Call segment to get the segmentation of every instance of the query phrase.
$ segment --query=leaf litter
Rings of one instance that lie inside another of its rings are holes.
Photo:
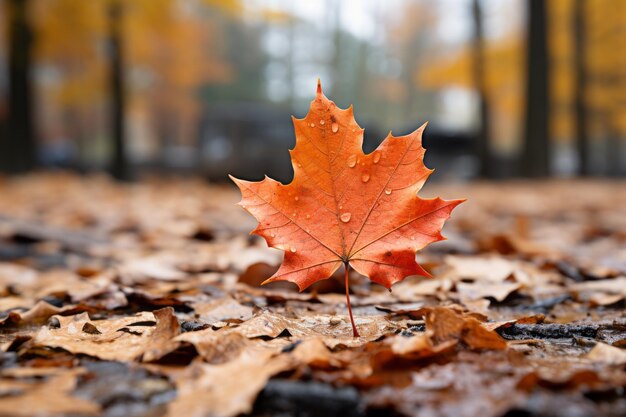
[[[352,271],[349,278],[355,317],[362,337],[352,338],[341,275],[321,282],[301,293],[291,284],[279,282],[257,287],[277,270],[281,255],[247,234],[255,222],[231,207],[238,199],[234,188],[188,180],[147,180],[134,185],[119,185],[100,177],[81,177],[61,173],[0,180],[0,290],[2,294],[0,324],[0,415],[41,416],[102,415],[297,415],[303,408],[327,415],[369,415],[381,412],[402,415],[464,416],[543,415],[623,415],[626,411],[624,280],[626,276],[626,202],[621,182],[553,181],[529,183],[451,185],[434,184],[425,188],[426,195],[471,196],[444,228],[448,239],[421,251],[417,260],[434,278],[410,277],[395,285],[392,293]]]

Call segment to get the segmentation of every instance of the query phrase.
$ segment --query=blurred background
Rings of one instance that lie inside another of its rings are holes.
[[[317,77],[321,78],[326,95],[343,108],[353,103],[357,120],[366,130],[365,149],[370,152],[392,128],[395,135],[407,133],[430,120],[425,139],[428,166],[438,168],[434,178],[451,179],[609,175],[626,175],[626,1],[618,0],[223,0],[0,0],[0,170],[11,174],[46,168],[65,168],[81,172],[106,171],[124,181],[152,172],[194,174],[220,181],[229,173],[255,180],[267,173],[284,181],[292,177],[287,149],[295,144],[290,114],[303,118],[314,95]]]

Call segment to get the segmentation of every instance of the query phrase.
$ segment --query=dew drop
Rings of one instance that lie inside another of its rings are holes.
[[[324,125],[325,123],[325,121],[324,120],[320,120],[319,124],[320,122],[320,125]]]
[[[385,194],[390,195],[392,192],[393,191],[389,188],[386,188],[385,190]]]
[[[298,168],[301,168],[303,166],[299,163],[297,164]]]
[[[364,174],[363,174],[361,178],[364,183],[367,183],[369,181],[370,177],[370,175],[366,173]]]
[[[346,223],[350,221],[351,217],[351,213],[347,212],[342,214],[341,214],[340,218],[342,222]]]
[[[276,234],[272,232],[270,235],[272,238],[276,237]]]
[[[294,198],[295,201],[298,201],[299,199],[298,195],[297,197],[296,195]]]
[[[294,216],[294,219],[297,215],[298,214],[294,212],[292,215],[293,218]]]
[[[348,167],[352,168],[356,165],[357,161],[357,155],[355,154],[348,156],[347,163]]]
[[[294,253],[298,250],[294,247],[291,247],[290,250],[293,254]]]
[[[244,204],[240,206],[244,209],[246,209],[246,205]]]
[[[380,152],[376,151],[373,156],[373,163],[376,164],[380,161],[381,156]]]
[[[306,217],[306,219],[310,219],[311,215],[310,217],[310,214],[308,214],[304,217]]]
[[[332,122],[331,129],[334,134],[335,133],[339,130],[339,126],[338,123],[334,122],[333,124]]]
[[[314,123],[310,123],[310,127],[315,127],[315,124]]]

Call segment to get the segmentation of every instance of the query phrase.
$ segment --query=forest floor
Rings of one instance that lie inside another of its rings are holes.
[[[355,273],[351,277],[352,302],[361,338],[352,338],[341,272],[300,294],[290,282],[258,286],[277,269],[283,255],[249,234],[256,222],[236,204],[240,196],[233,186],[208,184],[199,180],[152,180],[121,186],[104,177],[61,174],[39,174],[0,181],[0,416],[236,416],[240,414],[323,416],[410,415],[429,416],[626,416],[626,182],[604,180],[482,183],[453,185],[429,184],[423,195],[469,199],[455,211],[442,232],[449,240],[432,245],[417,258],[435,278],[408,277],[390,292]]]

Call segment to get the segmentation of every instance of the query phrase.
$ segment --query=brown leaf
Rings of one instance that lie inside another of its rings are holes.
[[[235,328],[236,331],[249,338],[268,337],[275,338],[285,331],[295,338],[317,337],[321,336],[326,346],[332,349],[340,345],[351,347],[360,346],[393,332],[397,327],[392,323],[380,316],[363,317],[355,319],[360,330],[361,336],[357,338],[353,337],[348,318],[344,316],[338,324],[333,324],[333,316],[315,314],[309,315],[303,315],[297,319],[286,317],[276,313],[264,312]]]
[[[179,343],[173,339],[180,334],[181,329],[178,321],[174,313],[174,311],[172,307],[167,307],[153,312],[156,319],[156,327],[148,337],[147,345],[142,357],[142,362],[149,362],[160,359],[167,354],[173,351],[178,347]]]
[[[206,303],[205,302],[193,303],[192,305],[198,318],[210,324],[215,322],[224,321],[229,321],[242,322],[250,319],[253,315],[254,309],[249,306],[243,305],[230,297],[226,297]]]
[[[69,310],[73,308],[73,306],[65,306],[62,308],[56,307],[44,301],[39,301],[34,307],[24,313],[20,313],[20,318],[19,325],[40,324],[44,323],[52,316],[63,312]]]
[[[32,341],[32,346],[41,346],[61,348],[75,354],[84,354],[107,360],[131,361],[140,359],[142,354],[146,354],[145,361],[155,360],[177,347],[171,340],[181,331],[170,307],[153,313],[143,312],[133,316],[112,319],[91,321],[87,313],[68,317],[56,316],[60,324],[60,328],[41,328]],[[89,333],[81,330],[88,323],[97,329],[99,333]]]
[[[496,301],[501,302],[512,293],[522,287],[521,283],[503,282],[481,282],[483,281],[470,284],[461,282],[457,283],[457,290],[462,301],[467,300],[473,301],[483,298],[494,298]]]
[[[213,364],[220,364],[233,360],[240,355],[243,351],[251,346],[250,340],[240,333],[226,329],[221,329],[217,331],[209,329],[204,330],[184,333],[178,336],[175,340],[178,342],[187,342],[193,345],[205,362]]]
[[[431,332],[425,332],[420,334],[408,337],[402,336],[395,336],[388,340],[392,351],[396,355],[404,358],[415,359],[421,359],[437,355],[448,350],[457,344],[457,340],[448,340],[435,345],[433,343],[431,337]]]
[[[589,359],[596,362],[600,362],[605,363],[611,365],[621,365],[626,364],[626,350],[599,342],[596,344],[586,356]]]
[[[472,317],[463,317],[449,308],[435,307],[426,316],[426,328],[433,333],[432,339],[437,343],[440,343],[452,340],[461,340],[467,344],[471,349],[505,349],[507,345],[505,341],[495,332],[484,327],[479,321]]]
[[[80,369],[66,370],[62,368],[56,368],[50,377],[43,380],[31,379],[27,382],[12,381],[1,388],[3,394],[9,393],[12,395],[3,395],[0,401],[0,415],[20,417],[34,417],[64,415],[80,415],[84,416],[99,415],[101,410],[99,405],[90,401],[72,396],[71,393],[76,386],[77,378],[84,371]],[[36,375],[42,375],[40,370]]]
[[[167,417],[174,417],[183,416],[190,417],[204,417],[208,415],[215,417],[230,417],[250,412],[255,399],[270,377],[293,366],[288,356],[272,356],[271,352],[261,350],[257,351],[251,349],[246,351],[233,360],[223,364],[215,365],[208,365],[200,363],[193,364],[187,373],[176,382],[177,388],[177,398],[167,406]]]
[[[471,257],[449,256],[445,258],[445,262],[453,267],[457,275],[462,278],[470,278],[476,280],[485,280],[491,282],[501,282],[514,273],[516,267],[514,263],[500,257]]]

